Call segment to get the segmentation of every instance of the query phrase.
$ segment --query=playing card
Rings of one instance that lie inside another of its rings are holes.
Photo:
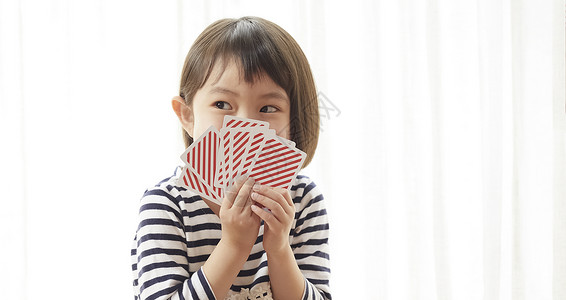
[[[227,128],[223,127],[220,132],[220,146],[218,151],[217,162],[216,161],[217,167],[217,172],[215,176],[215,186],[220,188],[224,188],[226,187],[225,183],[227,178],[224,171],[225,165],[229,163],[231,157],[230,154],[230,149],[231,133]]]
[[[193,168],[188,165],[186,165],[183,169],[180,177],[185,186],[192,190],[198,194],[202,197],[210,200],[220,204],[222,197],[216,193],[207,186],[207,184],[203,183],[199,176],[194,172]]]
[[[249,174],[252,177],[260,184],[275,187],[290,188],[290,184],[297,174],[306,158],[306,154],[298,149],[290,146],[285,140],[277,136],[267,138],[261,152],[258,156]]]
[[[258,156],[262,150],[265,143],[266,138],[270,136],[275,136],[275,131],[271,129],[258,128],[256,129],[250,129],[251,139],[244,155],[244,160],[238,170],[236,177],[247,174],[251,169]]]
[[[251,119],[237,117],[235,116],[225,116],[223,122],[223,128],[232,128],[253,127],[269,127],[269,123],[268,122]]]
[[[225,164],[229,163],[231,160],[231,149],[232,133],[236,132],[229,129],[242,128],[260,128],[262,127],[269,128],[269,123],[262,121],[231,116],[225,116],[223,122],[223,126],[220,132],[221,140],[220,149],[217,162],[217,172],[215,180],[216,187],[225,188],[229,186],[228,182],[231,176],[225,172],[226,168]]]
[[[188,167],[189,171],[191,171],[198,182],[196,184],[197,188],[200,185],[204,185],[209,192],[216,198],[222,198],[222,189],[215,187],[214,182],[216,171],[216,166],[217,156],[220,140],[218,133],[212,125],[195,141],[188,147],[181,157]],[[193,179],[193,177],[189,175],[189,179]]]
[[[231,137],[229,151],[230,160],[225,166],[224,173],[225,171],[225,178],[227,175],[226,184],[228,186],[232,185],[235,178],[238,170],[242,163],[246,151],[246,147],[250,140],[250,132],[241,127],[237,129],[230,129],[231,133],[230,135]]]
[[[225,116],[223,126],[219,132],[212,126],[188,147],[181,157],[185,164],[179,183],[196,192],[204,198],[220,203],[224,195],[225,189],[231,185],[238,176],[247,175],[255,179],[258,184],[289,189],[293,180],[301,168],[306,157],[305,153],[295,147],[295,143],[276,135],[275,131],[269,128],[269,123],[260,121],[229,116]]]

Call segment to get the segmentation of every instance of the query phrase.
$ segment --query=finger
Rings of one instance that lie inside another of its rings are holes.
[[[241,177],[237,178],[234,183],[234,184],[227,188],[225,192],[224,200],[221,206],[221,208],[223,208],[228,209],[232,207],[234,203],[239,191],[246,181],[247,179],[246,175]]]
[[[285,199],[287,202],[289,206],[294,206],[294,203],[291,197],[288,189],[280,188],[274,188],[275,190],[276,191],[280,193]]]
[[[253,213],[254,213],[266,223],[269,227],[273,228],[279,224],[279,222],[272,213],[270,213],[261,208],[256,205],[251,205],[251,209]]]
[[[233,205],[234,206],[238,207],[243,208],[245,207],[247,202],[251,202],[250,198],[250,194],[255,181],[253,178],[247,178],[247,179],[241,188],[240,188]]]
[[[286,215],[288,215],[288,214],[281,205],[280,203],[269,197],[258,193],[256,192],[252,192],[251,198],[257,202],[257,203],[262,205],[266,208],[270,210],[271,212],[278,220],[283,221]],[[278,196],[282,198],[282,196],[276,194],[272,196]],[[284,200],[279,200],[282,201]]]
[[[258,185],[254,185],[254,192],[264,196],[274,201],[283,209],[285,214],[289,214],[294,213],[294,207],[290,205],[288,200],[286,199],[284,195],[275,189],[267,186]],[[267,205],[263,203],[258,201],[260,203],[266,206],[271,210],[273,209]],[[251,199],[255,200],[254,198]]]

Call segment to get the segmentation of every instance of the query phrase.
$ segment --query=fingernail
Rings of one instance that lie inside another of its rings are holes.
[[[254,192],[251,193],[251,198],[254,200],[256,200],[258,196],[258,194]]]
[[[259,191],[261,187],[262,186],[258,183],[256,183],[255,185],[254,183],[253,190],[255,191]]]

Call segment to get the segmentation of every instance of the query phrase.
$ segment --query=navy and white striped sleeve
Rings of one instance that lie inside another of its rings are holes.
[[[182,212],[178,204],[182,200],[181,196],[174,196],[166,189],[157,187],[146,192],[141,201],[139,216],[139,223],[132,252],[133,262],[132,268],[134,273],[134,291],[137,299],[149,300],[160,299],[216,299],[202,269],[190,274],[187,253],[187,247]]]
[[[293,187],[296,191],[294,200],[297,210],[295,227],[291,234],[291,245],[298,265],[305,278],[306,284],[303,299],[331,299],[329,285],[330,273],[329,250],[328,240],[329,234],[329,227],[327,213],[324,202],[324,198],[320,191],[312,181],[307,176],[299,176],[298,184]]]

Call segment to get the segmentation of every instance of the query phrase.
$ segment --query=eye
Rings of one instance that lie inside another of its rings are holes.
[[[228,103],[224,101],[216,101],[215,103],[214,101],[214,106],[219,109],[223,110],[227,110],[232,109],[231,105]]]
[[[260,112],[265,113],[273,113],[277,111],[278,109],[276,107],[269,105],[265,105],[267,106],[263,106],[260,110]]]

